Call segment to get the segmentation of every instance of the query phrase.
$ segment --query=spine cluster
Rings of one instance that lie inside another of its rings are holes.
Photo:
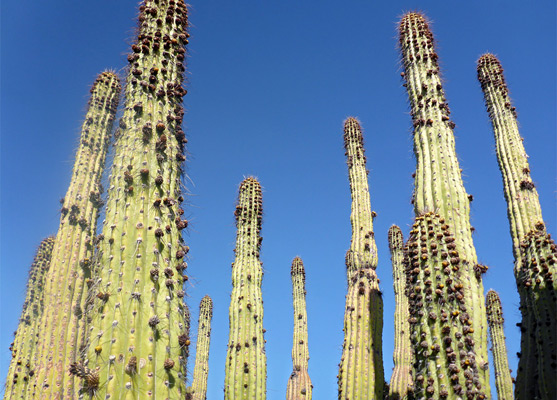
[[[211,298],[206,295],[201,301],[199,309],[198,332],[197,338],[196,353],[193,380],[191,390],[192,400],[206,400],[207,394],[207,383],[209,368],[208,360],[209,360],[210,337],[211,333],[211,322],[213,314],[213,303]]]

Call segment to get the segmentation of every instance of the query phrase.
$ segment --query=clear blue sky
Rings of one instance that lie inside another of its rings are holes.
[[[348,116],[358,116],[364,128],[372,206],[378,214],[374,225],[379,255],[378,273],[384,295],[384,360],[387,381],[392,367],[394,299],[386,231],[392,223],[400,225],[406,237],[414,215],[410,203],[414,165],[408,99],[401,80],[396,25],[403,11],[422,9],[431,20],[438,47],[445,90],[456,126],[456,144],[467,191],[474,195],[471,215],[479,261],[490,266],[483,285],[501,292],[506,320],[507,343],[512,367],[516,371],[519,332],[514,323],[519,322],[518,300],[512,268],[513,258],[501,178],[496,161],[493,136],[476,75],[475,61],[486,50],[500,56],[518,117],[549,232],[556,232],[555,184],[556,160],[556,6],[552,0],[529,1],[471,0],[466,2],[416,1],[192,1],[185,126],[189,138],[186,186],[190,193],[186,215],[192,221],[185,237],[191,248],[187,302],[192,310],[195,337],[199,300],[208,293],[214,301],[208,400],[222,398],[228,326],[228,312],[235,233],[233,214],[238,185],[245,176],[256,175],[264,187],[264,211],[262,257],[265,273],[263,287],[268,364],[268,400],[283,399],[291,367],[292,320],[290,262],[298,254],[306,265],[310,363],[315,399],[336,399],[336,376],[341,353],[345,282],[344,254],[350,243],[350,197],[342,139],[342,121]],[[133,40],[137,0],[56,1],[4,2],[2,11],[1,76],[1,284],[0,379],[5,378],[10,356],[8,349],[23,303],[28,268],[41,238],[57,232],[59,201],[67,189],[90,85],[99,71],[109,68],[123,73],[126,54]]]

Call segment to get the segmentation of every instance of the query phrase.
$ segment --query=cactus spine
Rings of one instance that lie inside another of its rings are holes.
[[[183,1],[147,0],[140,7],[138,39],[128,58],[130,65],[126,89],[126,103],[115,145],[114,163],[111,171],[105,219],[99,245],[98,275],[91,284],[90,328],[82,359],[71,366],[70,373],[83,379],[81,393],[93,398],[179,398],[185,395],[186,366],[189,341],[188,311],[183,299],[185,257],[189,249],[183,242],[181,231],[188,223],[182,220],[180,179],[185,137],[180,127],[183,115],[182,100],[185,91],[182,87],[184,68],[183,63],[186,43],[187,9]]]
[[[239,199],[235,212],[237,232],[235,255],[235,260],[232,266],[232,290],[229,314],[230,328],[225,373],[225,400],[266,400],[266,361],[263,322],[263,305],[261,291],[263,272],[259,256],[262,239],[260,233],[262,218],[262,199],[260,183],[254,178],[249,177],[242,182],[239,189]]]
[[[346,262],[348,286],[344,319],[344,339],[342,356],[339,368],[338,383],[338,399],[362,400],[383,399],[384,377],[382,358],[382,301],[375,270],[377,266],[377,254],[373,229],[373,214],[371,210],[362,132],[359,122],[354,118],[348,118],[344,125],[344,144],[346,152],[352,201],[351,221],[352,229],[351,245],[346,255]]]
[[[492,353],[494,361],[495,376],[497,393],[499,400],[510,400],[514,399],[513,392],[513,385],[510,373],[503,326],[504,322],[501,303],[499,296],[495,291],[491,290],[487,292],[486,301],[487,316],[492,346]]]
[[[306,301],[305,278],[305,270],[302,260],[297,256],[293,261],[291,267],[291,273],[293,293],[294,323],[292,358],[293,364],[293,370],[288,381],[286,399],[289,400],[311,400],[313,387],[308,372],[308,362],[309,358]]]
[[[393,355],[394,366],[389,387],[389,399],[394,400],[407,399],[408,395],[412,390],[412,367],[413,363],[410,339],[409,308],[408,298],[406,292],[406,275],[404,259],[404,251],[403,234],[398,226],[394,225],[389,229],[388,236],[389,245],[393,269],[393,282],[396,304],[394,320],[395,332],[395,347]]]
[[[423,15],[416,13],[408,13],[402,19],[399,26],[400,36],[400,45],[405,72],[406,84],[410,102],[414,128],[414,147],[417,163],[413,201],[416,215],[435,210],[443,219],[455,236],[455,242],[462,261],[462,272],[461,277],[465,290],[466,306],[472,316],[476,354],[482,388],[486,396],[490,398],[487,345],[487,327],[483,286],[481,276],[485,268],[477,263],[477,258],[472,238],[469,216],[471,196],[467,195],[462,181],[459,164],[456,156],[453,132],[455,126],[449,117],[450,113],[439,76],[438,57],[434,49],[434,38]]]
[[[211,325],[211,321],[213,314],[213,303],[211,298],[207,295],[201,300],[198,327],[198,332],[196,350],[196,355],[193,379],[191,390],[192,394],[192,400],[206,400],[207,388],[207,383],[209,368],[208,364],[210,343]]]
[[[76,358],[83,335],[84,320],[83,313],[86,297],[85,281],[91,277],[91,263],[93,255],[93,239],[95,235],[97,218],[101,204],[101,178],[104,167],[109,139],[120,93],[120,84],[117,76],[110,72],[103,72],[97,78],[91,89],[91,95],[85,120],[82,126],[80,142],[69,188],[62,202],[61,219],[52,254],[51,265],[46,275],[44,289],[44,299],[45,309],[39,321],[39,331],[41,335],[34,357],[37,370],[29,389],[28,398],[73,398],[74,390],[73,377],[67,376],[67,368]]]
[[[33,362],[33,356],[36,349],[38,333],[38,323],[44,308],[44,289],[45,277],[50,265],[51,256],[55,241],[55,237],[48,237],[41,242],[30,269],[26,295],[20,320],[15,336],[14,341],[11,346],[12,357],[6,381],[5,394],[5,399],[24,399],[28,383],[35,374],[35,366]]]
[[[501,65],[498,59],[492,54],[484,54],[478,61],[478,77],[483,90],[485,102],[492,124],[495,136],[497,157],[502,175],[515,259],[515,276],[521,300],[522,323],[521,356],[518,369],[516,391],[516,398],[532,398],[553,399],[557,397],[557,346],[557,283],[554,278],[557,271],[555,265],[557,254],[556,247],[547,231],[543,220],[537,192],[531,178],[529,165],[516,120],[516,111],[510,100]]]

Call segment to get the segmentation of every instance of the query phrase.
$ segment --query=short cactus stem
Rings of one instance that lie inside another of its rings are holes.
[[[306,305],[305,272],[304,266],[302,260],[297,256],[293,261],[291,267],[291,273],[293,293],[294,323],[292,358],[293,362],[293,370],[288,381],[286,399],[289,400],[311,400],[313,387],[308,372],[308,362],[309,358],[308,341],[307,316]]]
[[[207,383],[209,368],[208,360],[209,360],[210,337],[211,331],[211,321],[213,314],[213,304],[212,300],[209,296],[205,296],[201,301],[199,311],[198,329],[195,364],[194,369],[193,380],[191,388],[192,400],[206,400],[207,394]]]
[[[376,273],[377,261],[377,253],[373,229],[373,213],[371,209],[362,131],[358,121],[351,117],[346,120],[344,126],[344,145],[346,151],[352,202],[351,222],[352,228],[351,246],[346,255],[346,262],[348,286],[344,319],[344,342],[338,377],[338,399],[362,400],[383,399],[384,381],[382,354],[382,344],[383,306]]]
[[[38,323],[44,309],[44,286],[46,273],[49,269],[52,251],[55,241],[55,237],[48,237],[41,242],[39,246],[30,269],[26,295],[20,320],[13,342],[10,347],[12,357],[6,381],[5,394],[5,399],[25,399],[29,382],[35,374],[35,367],[33,363],[33,358],[39,333]]]
[[[486,303],[487,316],[492,346],[492,352],[494,363],[495,379],[497,394],[499,400],[510,400],[514,399],[513,392],[513,382],[510,374],[504,330],[503,327],[504,321],[501,303],[499,296],[495,291],[491,290],[487,292]]]
[[[73,365],[70,373],[76,374],[84,367],[98,379],[83,378],[81,393],[96,398],[109,399],[137,398],[178,399],[186,396],[186,369],[189,343],[189,312],[184,301],[188,246],[184,244],[181,232],[185,225],[182,216],[181,174],[185,139],[181,126],[183,111],[182,107],[184,62],[188,10],[182,0],[145,0],[140,7],[138,37],[128,58],[130,65],[126,89],[126,101],[115,143],[115,156],[110,176],[105,219],[99,241],[98,274],[91,282],[88,315],[90,322],[82,358]]]
[[[403,234],[398,226],[394,225],[389,229],[388,238],[393,270],[393,284],[394,288],[396,305],[394,318],[395,344],[393,356],[394,366],[389,386],[389,400],[397,400],[406,399],[408,395],[412,392],[412,379],[413,353],[410,340],[409,303],[406,291],[406,271],[405,252],[403,240]]]
[[[242,182],[239,189],[239,197],[235,212],[237,232],[235,255],[235,260],[232,266],[232,289],[229,316],[230,329],[225,371],[225,400],[266,400],[266,361],[263,322],[263,305],[261,287],[263,274],[262,265],[259,256],[262,239],[260,235],[262,220],[262,201],[261,186],[255,178],[249,177]]]
[[[91,272],[96,225],[101,203],[101,179],[104,168],[108,144],[120,94],[119,78],[113,72],[103,72],[96,79],[91,89],[91,95],[83,125],[70,185],[62,203],[60,224],[52,254],[51,265],[46,275],[44,287],[44,299],[45,309],[39,320],[40,337],[33,357],[37,370],[28,389],[29,398],[49,399],[54,398],[74,398],[74,378],[67,375],[67,367],[76,359],[83,336],[85,319],[83,315],[86,299],[86,281],[91,278]]]
[[[488,364],[487,329],[484,292],[481,276],[486,269],[478,264],[469,218],[471,197],[467,194],[463,184],[460,168],[456,154],[453,130],[456,126],[450,118],[450,110],[443,89],[437,55],[434,44],[434,38],[425,17],[419,13],[410,12],[403,17],[399,25],[400,45],[404,70],[403,74],[409,98],[414,129],[414,150],[417,162],[413,200],[416,216],[434,210],[438,212],[454,235],[456,247],[460,255],[462,272],[462,282],[465,288],[466,297],[465,301],[474,322],[474,339],[476,343],[476,354],[481,382],[487,397],[490,396]]]

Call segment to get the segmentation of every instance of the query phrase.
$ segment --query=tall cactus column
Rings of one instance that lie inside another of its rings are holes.
[[[240,184],[238,204],[235,211],[237,233],[235,253],[235,260],[232,266],[232,285],[231,302],[229,311],[230,329],[225,371],[225,384],[224,391],[226,400],[264,400],[266,396],[266,361],[263,322],[263,304],[261,290],[263,273],[262,266],[259,256],[262,239],[260,235],[262,220],[262,201],[261,186],[255,178],[249,177]]]
[[[470,207],[469,202],[472,198],[465,191],[456,154],[453,131],[455,124],[450,119],[450,111],[444,93],[439,74],[438,57],[434,49],[434,38],[423,15],[418,13],[408,13],[402,19],[399,26],[400,42],[406,82],[414,128],[414,150],[417,162],[415,179],[414,208],[417,216],[429,211],[438,212],[455,236],[455,242],[462,261],[463,272],[461,278],[465,287],[466,305],[472,315],[474,326],[474,339],[476,343],[477,361],[480,367],[480,378],[483,389],[489,398],[489,383],[487,341],[487,326],[485,310],[485,302],[481,274],[486,268],[478,265],[469,218]]]
[[[184,300],[185,258],[189,249],[183,242],[181,232],[187,225],[187,221],[181,219],[181,176],[185,136],[180,126],[184,112],[182,106],[185,45],[187,41],[187,8],[182,0],[145,0],[140,7],[138,37],[129,56],[130,68],[127,79],[125,107],[115,145],[114,161],[110,177],[105,221],[99,243],[98,276],[93,279],[91,290],[93,304],[87,311],[91,320],[87,345],[81,360],[72,365],[70,373],[82,378],[82,393],[92,397],[117,399],[130,398],[177,399],[186,395],[186,367],[189,342],[189,315]]]
[[[45,399],[67,397],[73,399],[74,391],[73,377],[68,377],[67,368],[76,358],[82,338],[84,325],[83,310],[85,306],[86,295],[85,281],[91,277],[91,263],[93,255],[93,241],[96,231],[96,225],[101,203],[101,178],[104,168],[109,139],[120,93],[120,84],[117,76],[110,72],[103,72],[97,78],[91,89],[91,95],[85,120],[82,126],[81,136],[70,185],[63,201],[61,220],[52,254],[51,267],[47,273],[45,285],[45,309],[39,321],[40,340],[34,357],[37,368],[33,384],[29,386],[29,397]]]
[[[44,289],[45,277],[50,265],[52,251],[55,241],[54,237],[48,237],[41,242],[30,269],[26,296],[20,321],[11,347],[12,357],[6,381],[5,394],[5,399],[24,399],[26,395],[27,385],[35,374],[35,367],[32,361],[37,342],[38,330],[38,323],[44,309]]]
[[[495,136],[497,158],[502,175],[515,259],[515,276],[521,300],[522,323],[521,356],[518,369],[516,388],[516,398],[532,398],[553,399],[557,397],[557,319],[557,288],[556,273],[557,249],[546,229],[543,219],[537,191],[531,177],[527,157],[518,128],[515,109],[512,105],[503,73],[503,69],[498,59],[493,54],[484,54],[478,61],[478,77],[483,90],[485,102],[492,124]]]
[[[313,387],[308,373],[308,362],[309,358],[307,320],[305,280],[305,270],[302,260],[297,256],[293,261],[291,267],[291,273],[293,293],[294,323],[293,346],[292,352],[293,370],[288,381],[286,399],[289,400],[311,400]]]
[[[196,354],[193,379],[191,390],[192,394],[192,400],[206,400],[207,394],[207,383],[209,368],[208,362],[209,358],[210,339],[211,329],[211,321],[213,314],[213,303],[211,298],[206,295],[201,301],[199,310],[198,333],[197,337]]]
[[[352,201],[351,221],[352,229],[351,245],[346,255],[346,262],[348,286],[344,319],[344,340],[338,378],[338,399],[360,400],[383,399],[384,379],[382,356],[382,342],[383,306],[376,273],[377,261],[377,253],[373,229],[373,214],[371,210],[362,132],[359,122],[354,118],[348,118],[344,125],[344,142],[349,170],[349,177]]]

